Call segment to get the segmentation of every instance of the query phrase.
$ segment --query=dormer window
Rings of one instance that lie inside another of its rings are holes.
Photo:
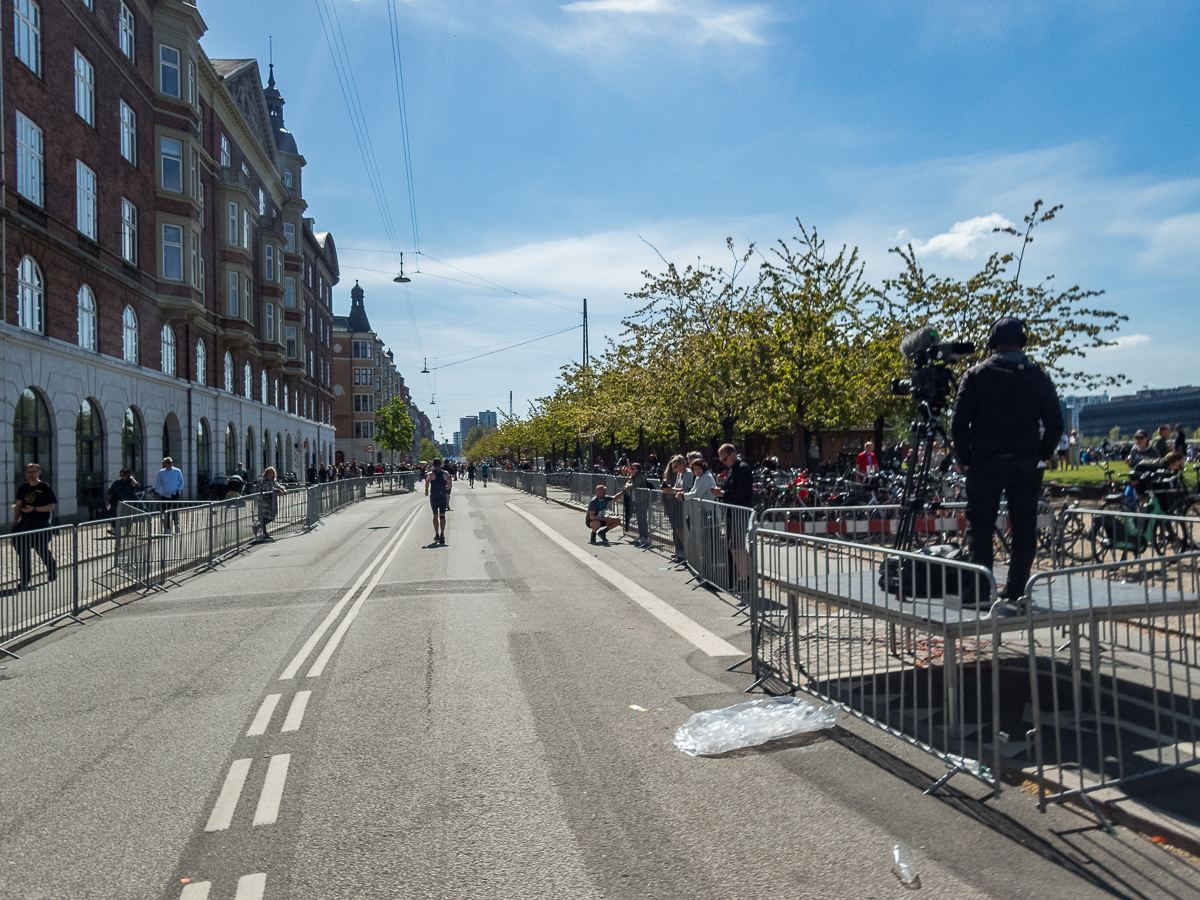
[[[284,186],[290,189],[293,187],[293,173],[291,167],[286,167],[284,171],[283,180]]]

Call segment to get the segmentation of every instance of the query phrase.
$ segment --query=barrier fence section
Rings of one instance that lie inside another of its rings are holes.
[[[1154,512],[1141,512],[1070,505],[1060,510],[1056,519],[1053,542],[1053,561],[1057,567],[1111,563],[1146,557],[1180,554],[1200,549],[1200,518],[1168,515]]]
[[[961,561],[936,561],[927,556],[788,530],[790,510],[767,511],[752,529],[751,542],[757,587],[752,593],[751,635],[754,682],[772,693],[807,692],[945,761],[950,771],[929,790],[934,791],[957,772],[967,772],[999,791],[996,775],[1007,736],[1001,729],[1001,647],[997,619],[963,604],[962,595],[995,597],[995,582],[989,570]],[[1006,674],[1006,681],[1020,682],[1022,673]],[[1021,645],[1009,652],[1019,656]]]
[[[351,479],[303,487],[294,486],[266,501],[257,492],[217,502],[143,500],[121,504],[113,518],[0,536],[0,644],[8,643],[30,632],[67,617],[78,619],[82,612],[129,589],[155,589],[177,575],[210,564],[251,544],[266,524],[267,534],[291,533],[313,529],[323,516],[368,496],[368,487],[381,494],[412,491],[415,477],[414,473],[373,479]],[[264,505],[270,510],[264,523]]]
[[[1041,807],[1103,788],[1197,764],[1200,754],[1200,551],[1037,573],[1028,582],[1026,613],[1019,619],[1028,639],[1029,704]]]

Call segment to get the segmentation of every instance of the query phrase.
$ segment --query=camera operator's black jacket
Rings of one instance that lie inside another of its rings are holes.
[[[964,468],[974,461],[1005,455],[1043,461],[1052,457],[1063,432],[1063,420],[1055,388],[1049,377],[1039,368],[1023,357],[1020,362],[993,356],[967,370],[960,380],[953,411],[951,434],[956,462]]]

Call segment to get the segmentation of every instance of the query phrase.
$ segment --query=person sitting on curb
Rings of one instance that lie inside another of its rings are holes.
[[[602,484],[595,487],[595,496],[587,507],[586,522],[591,531],[590,540],[591,545],[597,543],[597,535],[603,544],[608,544],[607,533],[608,529],[618,526],[621,522],[618,517],[607,515],[608,504],[624,495],[624,489],[620,491],[612,498],[608,498],[606,487]]]

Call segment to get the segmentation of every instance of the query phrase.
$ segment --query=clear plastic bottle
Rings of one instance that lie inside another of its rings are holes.
[[[893,872],[905,887],[911,889],[919,889],[920,881],[911,852],[908,848],[900,844],[895,844],[893,850]]]

